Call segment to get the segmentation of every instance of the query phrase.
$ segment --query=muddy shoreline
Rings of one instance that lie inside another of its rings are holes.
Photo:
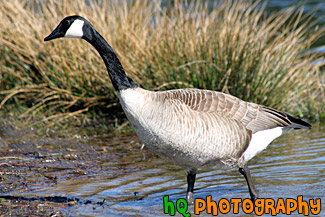
[[[33,192],[48,187],[55,186],[59,183],[69,180],[78,180],[91,179],[102,174],[103,162],[112,160],[127,153],[130,150],[136,152],[140,151],[138,141],[136,135],[121,135],[117,138],[115,134],[87,137],[73,136],[73,138],[39,138],[30,130],[17,129],[9,125],[0,127],[0,134],[0,216],[66,216],[73,215],[69,209],[72,206],[85,205],[92,206],[92,209],[102,208],[106,206],[105,201],[93,201],[72,196],[34,195]],[[121,165],[117,170],[124,171],[136,169]],[[115,149],[116,146],[122,148],[122,153]],[[135,195],[134,199],[140,199]]]

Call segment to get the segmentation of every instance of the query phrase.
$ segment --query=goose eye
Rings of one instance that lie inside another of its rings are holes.
[[[69,27],[71,23],[71,21],[69,20],[65,20],[63,24],[65,27]]]

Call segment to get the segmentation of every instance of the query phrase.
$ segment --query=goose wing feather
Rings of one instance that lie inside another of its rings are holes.
[[[195,111],[202,112],[213,113],[217,115],[221,115],[230,119],[239,121],[249,130],[253,133],[260,131],[274,128],[280,126],[282,127],[289,126],[292,124],[288,117],[285,113],[260,105],[253,103],[247,102],[240,99],[231,95],[219,92],[206,90],[194,89],[179,89],[181,90],[176,90],[166,91],[170,94],[165,95],[167,96],[179,100],[185,104],[190,108]]]

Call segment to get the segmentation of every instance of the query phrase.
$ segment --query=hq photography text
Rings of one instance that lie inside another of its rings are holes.
[[[233,198],[229,200],[224,198],[217,201],[212,200],[212,196],[208,196],[204,199],[198,198],[194,200],[194,214],[197,215],[205,213],[214,216],[221,214],[226,214],[230,213],[234,214],[238,214],[242,212],[246,214],[254,214],[259,216],[265,214],[270,214],[273,216],[280,214],[284,214],[289,215],[295,212],[304,216],[315,215],[320,214],[321,210],[321,198],[314,199],[304,200],[302,194],[296,198],[280,198],[276,199],[268,198],[260,198],[255,200],[254,203],[249,199]],[[164,196],[163,198],[164,214],[168,214],[173,217],[177,212],[181,214],[185,217],[190,217],[191,215],[188,210],[189,205],[185,199],[178,199],[176,202],[170,201],[169,196]]]

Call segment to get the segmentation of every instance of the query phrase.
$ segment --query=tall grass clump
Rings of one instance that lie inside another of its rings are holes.
[[[76,14],[86,17],[112,46],[118,55],[128,75],[138,83],[147,89],[156,90],[191,87],[223,91],[249,101],[271,106],[280,110],[285,110],[295,115],[317,119],[324,114],[325,107],[324,84],[325,76],[321,72],[322,63],[316,61],[322,56],[307,51],[316,40],[324,33],[324,29],[317,26],[311,14],[303,14],[303,8],[290,8],[265,16],[265,4],[240,1],[220,1],[212,8],[200,2],[186,3],[176,1],[171,5],[162,7],[160,1],[91,1],[87,3],[83,0],[47,1],[12,0],[0,2],[0,62],[1,66],[0,83],[0,108],[4,109],[8,105],[23,105],[25,109],[18,117],[32,120],[39,112],[44,115],[42,121],[57,122],[82,114],[89,110],[98,113],[109,112],[112,118],[117,115],[118,102],[101,58],[91,46],[81,40],[58,40],[44,44],[43,38],[50,33],[63,17]]]

